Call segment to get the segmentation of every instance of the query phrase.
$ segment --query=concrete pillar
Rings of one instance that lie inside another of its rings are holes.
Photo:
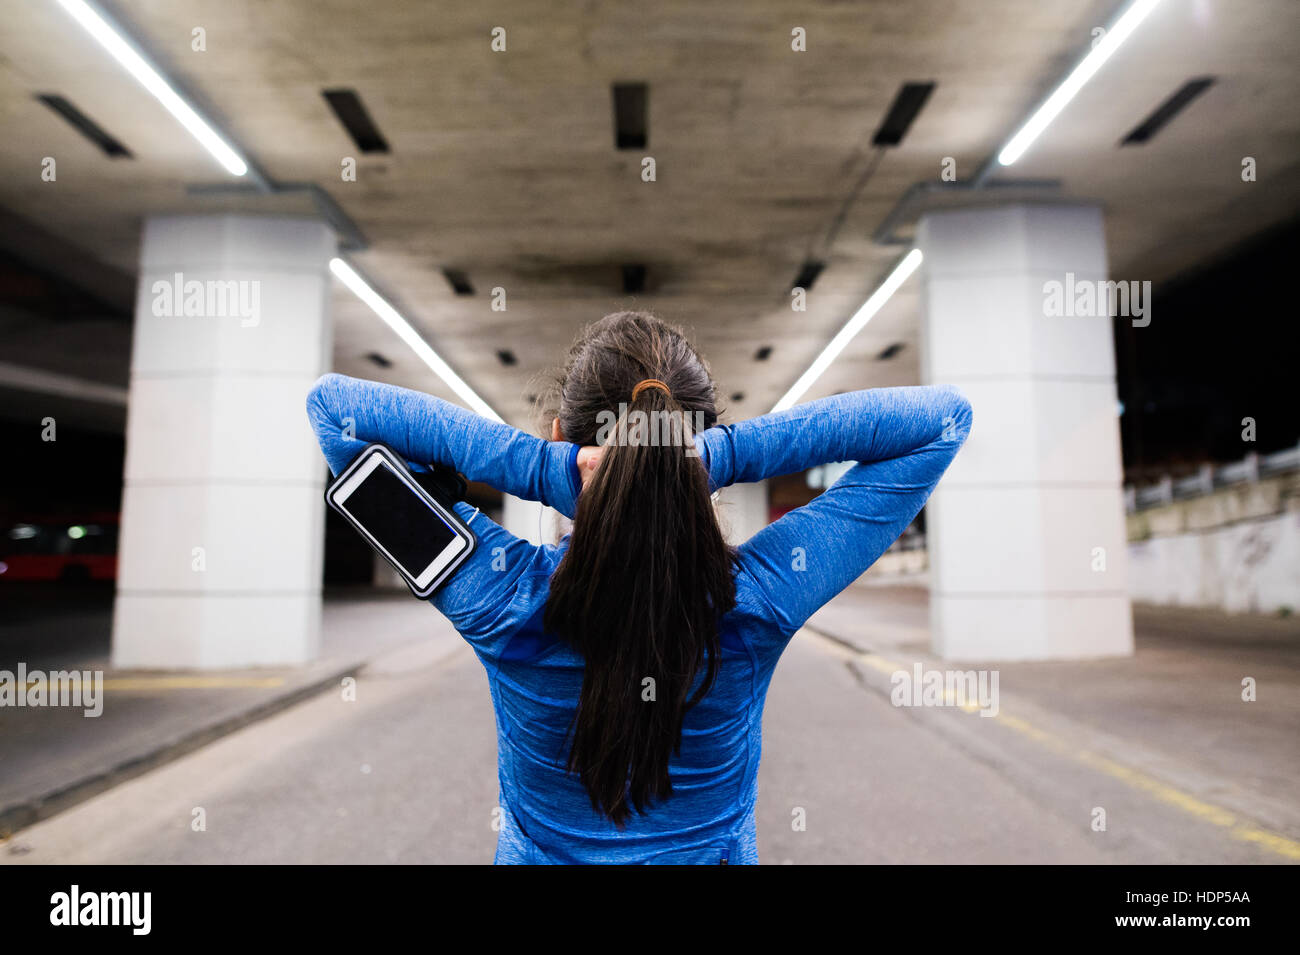
[[[716,500],[717,513],[727,540],[737,546],[768,524],[768,501],[767,484],[763,483],[734,485],[719,491]],[[571,523],[556,511],[538,503],[503,494],[502,526],[516,536],[534,543],[556,543],[562,535],[571,531]]]
[[[383,591],[410,591],[405,580],[397,570],[377,552],[373,553],[373,575],[372,582],[375,589]]]
[[[217,215],[151,218],[145,225],[134,326],[117,599],[114,611],[112,660],[119,667],[210,669],[303,663],[315,658],[319,640],[324,508],[322,497],[326,469],[303,410],[308,389],[331,361],[329,258],[335,254],[335,236],[325,224],[311,219]]]
[[[972,435],[930,501],[927,512],[927,537],[932,569],[931,613],[933,650],[945,658],[970,660],[1081,658],[1132,653],[1131,611],[1126,583],[1126,546],[1112,322],[1106,315],[1068,317],[1052,313],[1049,282],[1073,289],[1108,278],[1102,210],[1093,205],[1027,204],[929,213],[920,222],[917,244],[923,253],[922,375],[925,381],[962,387],[975,410]]]
[[[528,541],[536,545],[556,543],[560,535],[567,531],[567,522],[558,512],[535,501],[529,501],[503,493],[502,527],[515,536]]]
[[[768,510],[769,506],[768,487],[766,481],[731,485],[718,491],[715,500],[715,507],[727,541],[734,546],[742,544],[768,524]]]

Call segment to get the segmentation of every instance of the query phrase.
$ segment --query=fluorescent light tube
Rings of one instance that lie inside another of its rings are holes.
[[[499,422],[503,420],[463,379],[459,377],[403,316],[386,300],[380,295],[343,259],[335,257],[330,262],[331,272],[350,290],[379,316],[443,381],[475,411],[485,417]]]
[[[773,408],[772,412],[782,411],[794,405],[849,343],[852,339],[887,302],[901,285],[921,264],[923,256],[919,249],[912,249],[898,264],[885,280],[850,319],[818,356],[814,362]]]
[[[244,176],[248,170],[247,163],[190,104],[186,102],[105,15],[84,0],[55,0],[129,72],[233,175]]]
[[[1161,0],[1135,0],[1116,21],[1102,39],[1038,108],[1001,150],[997,158],[1000,165],[1008,166],[1017,161],[1047,127],[1155,7]]]

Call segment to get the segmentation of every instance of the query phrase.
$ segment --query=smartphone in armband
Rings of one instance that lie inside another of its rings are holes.
[[[465,522],[452,510],[453,501],[440,501],[415,478],[403,459],[382,443],[368,444],[324,492],[327,503],[342,516],[399,572],[417,598],[426,598],[455,573],[475,549],[475,537]]]

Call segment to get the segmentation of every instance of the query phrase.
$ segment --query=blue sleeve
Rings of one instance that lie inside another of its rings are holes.
[[[870,390],[838,395],[744,423],[754,428],[734,427],[724,441],[719,440],[709,472],[724,481],[750,481],[835,461],[858,462],[831,487],[807,505],[790,512],[756,534],[740,548],[740,573],[764,606],[778,642],[764,649],[779,651],[814,612],[860,576],[883,554],[917,515],[970,432],[972,413],[969,403],[954,387],[930,386]]]
[[[381,441],[414,465],[437,463],[453,467],[469,480],[480,481],[514,496],[543,503],[572,518],[581,484],[576,465],[577,446],[567,442],[548,442],[500,422],[495,422],[433,396],[400,387],[328,373],[316,381],[307,398],[307,413],[332,473],[337,474],[370,442]]]
[[[332,473],[339,474],[368,443],[381,441],[414,465],[431,462],[452,466],[470,479],[485,482],[505,492],[545,503],[571,515],[580,485],[575,462],[577,446],[564,442],[547,442],[428,395],[401,388],[330,373],[317,380],[307,399],[307,413]],[[520,625],[515,597],[520,587],[534,585],[544,567],[543,549],[517,537],[463,501],[453,506],[477,538],[476,550],[430,600],[482,657],[497,658]]]
[[[862,460],[867,454],[885,455],[889,448],[869,444],[875,435],[863,424],[870,416],[890,413],[890,402],[909,395],[922,398],[922,392],[952,390],[941,388],[879,389],[840,394],[794,406],[788,410],[752,418],[736,424],[715,426],[696,435],[696,444],[714,490],[737,483],[750,483],[801,471],[823,464]]]
[[[454,509],[469,525],[476,538],[476,550],[445,584],[429,597],[429,602],[444,615],[481,658],[497,660],[539,603],[526,592],[546,589],[552,568],[545,558],[546,549],[517,537],[465,502],[458,502]]]

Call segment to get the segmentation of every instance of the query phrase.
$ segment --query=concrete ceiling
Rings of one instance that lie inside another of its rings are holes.
[[[937,179],[944,156],[966,177],[999,146],[1087,47],[1118,5],[1112,0],[877,0],[870,2],[586,3],[480,2],[464,5],[343,0],[120,0],[112,8],[162,66],[275,181],[313,181],[328,191],[370,240],[354,259],[460,373],[509,421],[530,427],[528,401],[583,324],[619,307],[646,307],[691,329],[714,369],[733,420],[768,411],[907,248],[876,245],[870,236],[911,183]],[[1104,202],[1113,276],[1157,282],[1197,266],[1300,210],[1300,6],[1295,0],[1165,0],[1019,164],[1014,176],[1062,179],[1061,197]],[[93,262],[133,275],[146,216],[239,208],[305,212],[302,198],[216,199],[190,195],[186,186],[232,179],[51,0],[0,0],[0,208]],[[808,395],[917,381],[917,291],[913,279],[869,325]],[[335,368],[455,397],[351,294],[336,287]],[[621,80],[649,84],[648,145],[643,149],[615,149],[610,85]],[[337,86],[356,90],[391,148],[387,155],[361,155],[320,94]],[[938,84],[901,144],[876,157],[870,141],[902,82]],[[1148,144],[1121,148],[1119,140],[1185,82],[1200,75],[1218,80]],[[815,254],[856,183],[873,161],[875,168],[849,208],[804,312],[791,312],[789,289],[805,257]],[[124,144],[134,158],[110,159],[34,97],[60,93]],[[125,367],[84,370],[93,341],[62,334],[29,361],[122,384]],[[648,266],[646,291],[623,294],[621,264]],[[456,296],[441,269],[464,270],[477,294]],[[28,243],[2,218],[6,247],[21,253]],[[1258,163],[1258,182],[1242,183],[1239,170],[1246,155]],[[340,161],[357,156],[358,182],[341,182]],[[44,156],[58,158],[58,183],[39,178]],[[641,157],[656,158],[657,182],[640,181]],[[490,30],[506,28],[507,52],[490,51]],[[806,28],[807,53],[790,50],[792,28]],[[491,311],[490,289],[506,289],[508,311]],[[195,27],[206,30],[206,53],[190,49]],[[12,322],[0,326],[0,343],[25,334]],[[384,370],[363,358],[372,351],[394,362]],[[874,357],[894,342],[905,346],[889,361]],[[504,347],[519,359],[508,368],[495,355]],[[56,273],[76,255],[44,261]]]

